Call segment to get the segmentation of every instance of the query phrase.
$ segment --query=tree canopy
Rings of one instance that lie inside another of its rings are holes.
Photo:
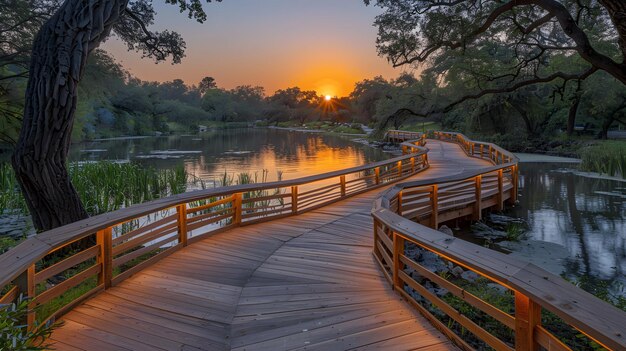
[[[621,0],[521,0],[513,1],[481,0],[377,0],[375,4],[385,10],[374,22],[378,28],[377,46],[379,54],[386,57],[394,66],[417,65],[423,68],[433,68],[447,79],[452,75],[465,80],[469,91],[446,104],[439,105],[431,111],[416,111],[420,114],[436,111],[447,112],[461,102],[497,93],[509,93],[530,85],[554,82],[561,83],[560,94],[569,82],[578,84],[598,71],[605,71],[621,83],[626,84],[626,21],[624,17],[626,3]],[[366,5],[374,1],[365,0]]]

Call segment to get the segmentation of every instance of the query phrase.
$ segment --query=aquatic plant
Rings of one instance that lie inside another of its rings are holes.
[[[519,241],[523,238],[526,230],[525,231],[525,226],[522,224],[513,222],[508,224],[505,230],[506,236],[506,240],[518,242]]]
[[[611,141],[584,148],[581,155],[582,159],[580,168],[585,171],[596,172],[612,176],[617,176],[626,179],[626,142],[618,141]]]
[[[80,196],[87,211],[91,215],[95,215],[108,212],[132,205],[179,193],[186,192],[188,174],[182,165],[169,169],[159,170],[134,163],[125,163],[121,164],[102,161],[91,163],[73,163],[69,165],[69,171],[73,184]],[[28,209],[12,170],[10,164],[0,164],[0,213],[15,213],[28,214]]]

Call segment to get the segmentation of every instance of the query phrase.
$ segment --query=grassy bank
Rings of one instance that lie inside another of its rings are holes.
[[[321,121],[307,122],[303,124],[297,121],[289,121],[285,122],[280,122],[276,124],[277,127],[286,128],[293,128],[313,130],[320,130],[331,133],[344,134],[365,134],[361,128],[361,124],[357,123],[335,123],[328,121]]]

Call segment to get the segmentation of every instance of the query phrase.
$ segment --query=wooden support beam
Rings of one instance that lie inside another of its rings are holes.
[[[438,185],[436,184],[432,186],[431,201],[431,207],[432,211],[431,215],[430,226],[434,229],[438,229]]]
[[[398,161],[397,163],[398,169],[398,177],[401,177],[402,175],[402,161]]]
[[[498,183],[497,204],[497,209],[500,211],[504,210],[504,204],[503,197],[504,199],[503,192],[503,170],[499,168],[498,173]]]
[[[471,218],[475,221],[478,221],[482,219],[482,177],[483,176],[479,175],[475,177],[475,200],[473,214],[473,218]]]
[[[392,257],[393,263],[392,272],[393,286],[394,290],[402,290],[404,284],[399,275],[399,271],[404,270],[404,263],[399,259],[404,253],[405,239],[397,234],[396,232],[393,232],[393,248]]]
[[[515,292],[515,351],[535,351],[539,350],[539,346],[535,339],[535,328],[541,324],[541,307],[535,303],[526,296],[519,292]]]
[[[413,157],[410,159],[411,167],[411,174],[414,174],[415,172],[415,157]]]
[[[23,323],[27,324],[29,330],[34,326],[35,316],[34,308],[35,286],[34,282],[35,272],[35,265],[33,264],[15,279],[14,283],[18,290],[18,294],[20,294],[24,297],[31,299],[29,303],[29,310]]]
[[[99,250],[97,258],[97,264],[101,265],[101,269],[98,275],[98,285],[103,285],[106,290],[112,286],[112,277],[113,275],[112,270],[113,266],[112,243],[112,228],[110,227],[97,232],[96,237],[98,247],[99,245]]]
[[[298,210],[298,187],[296,186],[292,186],[291,189],[291,198],[292,214],[297,214]]]
[[[375,182],[377,185],[380,184],[380,167],[376,167],[375,170]]]
[[[341,194],[342,197],[346,195],[346,182],[345,175],[341,175],[343,176],[340,176]]]
[[[187,246],[188,233],[187,226],[187,208],[186,203],[184,203],[177,206],[176,205],[177,213],[178,239],[178,242],[182,244],[182,246]]]
[[[238,225],[240,225],[242,220],[242,206],[243,194],[241,193],[235,193],[233,196],[233,203],[234,213],[233,224]]]
[[[397,214],[401,216],[402,216],[402,200],[403,194],[401,190],[397,195],[398,206],[397,210]]]

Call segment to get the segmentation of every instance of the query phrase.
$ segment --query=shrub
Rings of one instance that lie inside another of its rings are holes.
[[[46,341],[57,324],[50,322],[40,325],[36,323],[30,331],[24,322],[29,311],[29,299],[20,296],[17,302],[10,304],[0,305],[0,350],[25,351],[33,351],[50,349]]]

